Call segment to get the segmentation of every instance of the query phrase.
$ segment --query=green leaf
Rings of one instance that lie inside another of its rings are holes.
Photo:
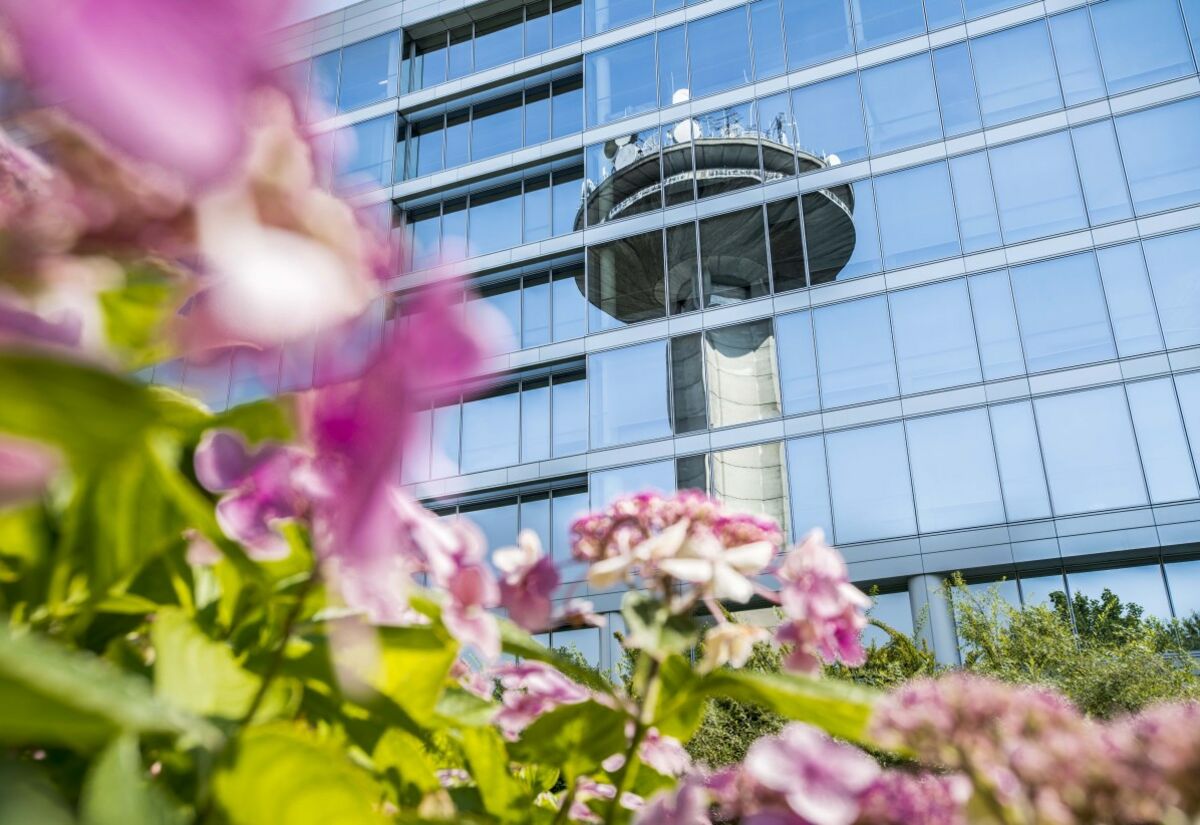
[[[14,638],[5,626],[0,624],[0,743],[15,745],[59,745],[79,750],[92,750],[122,731],[141,734],[190,735],[211,746],[221,739],[213,727],[163,704],[154,697],[146,680],[122,672],[90,654],[69,650],[48,640],[29,635]]]
[[[832,736],[861,744],[872,745],[867,729],[873,706],[880,693],[845,681],[813,678],[791,674],[765,673],[741,670],[721,669],[704,676],[699,694],[728,698],[761,706],[793,720],[806,722],[823,729]]]
[[[498,707],[498,705],[462,688],[450,686],[444,691],[438,701],[435,710],[437,717],[447,723],[462,727],[474,727],[489,725]]]
[[[158,615],[151,628],[151,638],[155,648],[154,685],[156,694],[173,705],[195,714],[238,720],[245,715],[261,685],[261,677],[243,668],[229,645],[210,639],[182,610],[164,609]],[[267,694],[256,713],[256,720],[277,717],[289,707],[294,692],[287,679],[276,679],[268,688]]]
[[[699,628],[691,614],[672,614],[667,604],[651,594],[635,591],[628,591],[623,598],[621,612],[627,631],[626,642],[629,647],[645,651],[659,661],[671,654],[682,654],[691,649],[699,641]]]
[[[122,735],[115,738],[93,762],[83,788],[80,808],[82,825],[126,825],[131,822],[140,825],[184,825],[189,819],[180,807],[169,798],[163,788],[151,784],[143,767],[137,739],[129,735]]]
[[[289,398],[262,400],[233,407],[223,412],[215,414],[207,424],[206,428],[230,428],[241,432],[249,442],[254,443],[266,440],[287,441],[295,435],[294,415]]]
[[[172,354],[162,328],[174,309],[176,291],[159,270],[145,267],[128,271],[126,283],[120,287],[101,292],[98,298],[107,340],[121,356],[129,369],[137,369],[166,359]]]
[[[232,762],[217,773],[214,779],[214,796],[231,825],[266,825],[271,822],[291,825],[381,825],[386,821],[376,806],[383,797],[383,789],[367,772],[348,759],[343,747],[296,725],[274,723],[246,729],[237,743]]]
[[[704,717],[706,702],[701,692],[703,687],[701,678],[688,661],[679,655],[672,655],[664,660],[659,671],[661,686],[654,724],[662,734],[673,736],[683,742],[687,742],[699,727]]]
[[[514,821],[524,821],[530,801],[524,786],[512,773],[504,741],[496,728],[469,728],[462,731],[459,741],[471,775],[476,784],[486,811],[501,820]]]
[[[21,765],[0,762],[0,825],[74,825],[75,820],[56,789],[40,774]]]
[[[397,791],[397,802],[414,807],[425,794],[438,791],[441,786],[436,774],[436,766],[422,743],[411,735],[395,728],[389,728],[380,737],[372,753],[372,760],[377,771],[387,777]]]
[[[512,753],[518,760],[560,767],[569,783],[579,776],[597,770],[605,759],[627,749],[626,724],[629,720],[627,714],[591,700],[583,702],[561,706],[541,716],[523,731],[520,740],[512,745]]]

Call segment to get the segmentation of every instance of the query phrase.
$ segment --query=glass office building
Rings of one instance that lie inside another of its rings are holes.
[[[307,91],[307,118],[332,151],[326,178],[397,238],[396,299],[428,280],[440,259],[462,253],[477,293],[463,311],[502,314],[511,329],[482,392],[425,412],[402,481],[438,512],[472,517],[497,547],[529,527],[564,561],[571,517],[633,489],[703,488],[735,507],[776,517],[795,538],[818,525],[838,544],[860,586],[879,589],[875,615],[905,630],[921,615],[942,660],[958,655],[939,581],[957,570],[974,586],[1003,579],[1000,592],[1015,602],[1044,602],[1053,591],[1099,595],[1106,587],[1157,617],[1190,616],[1200,601],[1200,0],[539,0],[535,2],[366,0],[297,24],[279,35],[291,63],[281,69]],[[233,362],[155,378],[196,388],[218,407],[323,378],[321,345],[285,355],[275,387]],[[548,636],[607,666],[615,656],[607,633],[573,629]],[[569,580],[562,590],[615,612],[621,596]],[[393,315],[383,306],[357,339],[365,352]]]

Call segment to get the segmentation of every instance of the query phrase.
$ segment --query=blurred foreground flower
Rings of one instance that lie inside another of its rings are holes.
[[[12,438],[0,437],[0,507],[28,500],[41,494],[62,463],[52,449],[41,444]]]

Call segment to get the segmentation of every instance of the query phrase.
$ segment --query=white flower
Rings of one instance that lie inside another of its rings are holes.
[[[709,672],[725,664],[729,664],[735,668],[743,667],[751,655],[755,644],[768,638],[769,634],[764,628],[753,625],[729,623],[724,623],[710,630],[705,637],[702,671]]]
[[[493,564],[496,569],[505,579],[518,578],[522,575],[541,559],[544,554],[538,535],[531,528],[520,531],[517,542],[517,546],[502,548],[494,551],[492,557]]]
[[[769,541],[760,541],[727,549],[714,537],[709,535],[690,539],[675,557],[661,561],[658,566],[663,572],[680,580],[711,587],[713,595],[719,599],[745,603],[753,596],[754,587],[748,576],[758,574],[769,562],[775,549]]]

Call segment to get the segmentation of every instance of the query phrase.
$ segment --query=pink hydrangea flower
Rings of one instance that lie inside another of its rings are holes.
[[[539,662],[527,661],[519,664],[503,665],[493,669],[489,674],[498,679],[503,690],[501,701],[502,705],[495,718],[495,722],[509,739],[515,740],[524,729],[542,714],[562,705],[579,703],[591,698],[591,691],[569,679],[553,667]]]
[[[863,794],[860,801],[861,811],[856,825],[909,825],[916,822],[925,825],[966,825],[965,806],[971,795],[971,783],[962,775],[949,775],[921,774],[895,770],[884,772]]]
[[[498,624],[490,609],[498,605],[499,591],[494,575],[487,565],[485,541],[479,530],[470,522],[460,519],[454,526],[460,541],[453,548],[443,548],[428,554],[427,563],[434,582],[446,595],[442,608],[442,620],[449,632],[463,644],[473,648],[490,662],[500,655],[500,640]]]
[[[634,820],[635,825],[711,825],[712,821],[710,814],[712,799],[703,777],[696,774],[690,774],[682,779],[675,789],[661,792],[649,800],[645,807],[640,810]]]
[[[50,448],[34,442],[6,437],[0,437],[0,507],[22,502],[40,495],[60,466],[60,460],[57,454]]]
[[[552,613],[552,596],[560,581],[559,573],[552,560],[544,554],[537,534],[531,530],[523,530],[519,536],[517,546],[499,549],[493,552],[493,563],[500,575],[500,605],[507,609],[509,617],[518,625],[532,633],[547,629]]]
[[[681,776],[691,770],[692,766],[691,758],[679,740],[674,737],[662,734],[655,728],[650,728],[645,735],[638,752],[641,760],[655,771],[666,776]]]

